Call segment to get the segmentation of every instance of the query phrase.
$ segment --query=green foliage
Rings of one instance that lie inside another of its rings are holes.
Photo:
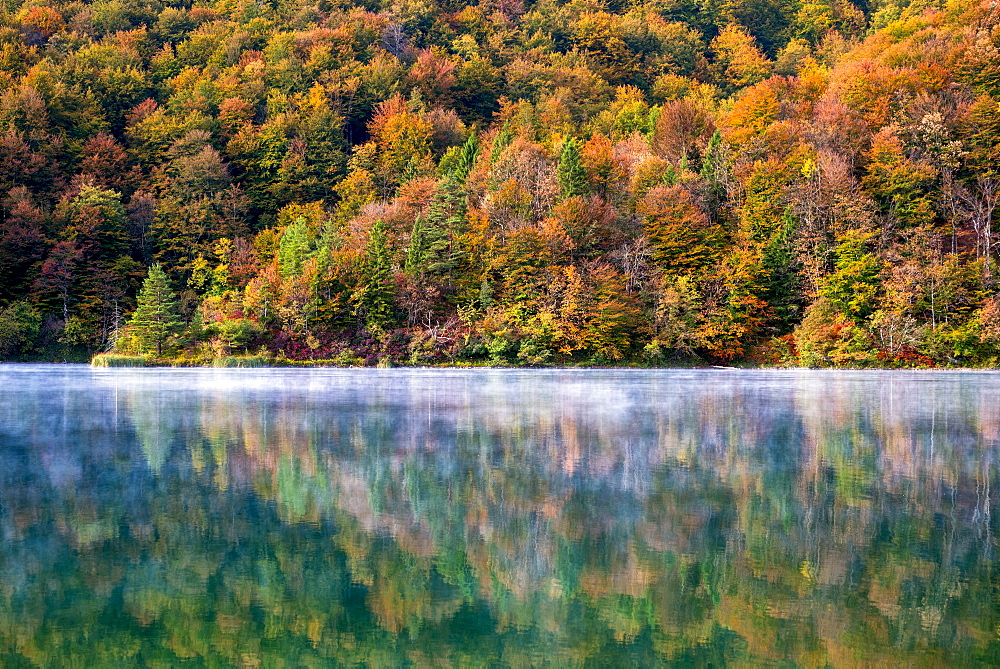
[[[172,335],[178,332],[182,323],[177,308],[176,298],[170,287],[169,280],[159,264],[155,264],[150,269],[137,298],[137,306],[128,322],[129,336],[135,340],[138,352],[143,353],[155,352],[157,356],[162,354],[164,346]]]
[[[92,367],[143,367],[148,366],[148,361],[146,357],[140,356],[133,356],[105,353],[95,355],[91,360]]]
[[[665,276],[658,287],[653,312],[654,336],[644,348],[644,354],[655,361],[675,356],[686,357],[696,356],[698,350],[703,350],[708,342],[704,326],[703,302],[697,284],[690,275]]]
[[[418,255],[411,258],[408,250],[407,265],[411,271],[422,272],[429,276],[450,277],[462,261],[465,255],[461,240],[465,232],[465,198],[458,177],[447,177],[441,181],[430,203],[426,217],[421,221],[419,216],[414,223],[418,246],[410,245]]]
[[[213,359],[212,366],[222,368],[259,368],[271,366],[274,362],[271,358],[263,356],[226,356]]]
[[[669,383],[692,375],[625,375],[638,380],[628,393],[586,392],[595,386],[577,372],[491,378],[421,372],[410,376],[352,375],[369,393],[346,387],[339,396],[359,399],[349,417],[322,410],[330,403],[278,402],[259,379],[246,394],[202,384],[188,392],[152,393],[146,383],[69,384],[54,391],[64,402],[103,405],[128,417],[126,426],[77,411],[62,416],[79,477],[102,485],[70,485],[52,477],[52,457],[25,459],[21,448],[4,448],[4,464],[15,472],[0,489],[0,503],[22,530],[4,536],[5,587],[17,587],[18,597],[0,610],[5,665],[61,665],[75,657],[122,657],[128,663],[405,666],[416,656],[444,665],[532,664],[542,650],[570,664],[609,666],[825,665],[860,658],[878,665],[915,664],[975,665],[992,657],[997,613],[993,596],[997,556],[982,550],[979,497],[960,493],[998,470],[987,462],[994,446],[982,438],[983,410],[968,410],[969,398],[991,397],[988,377],[959,393],[901,393],[898,376],[882,384],[837,377],[836,383],[756,383],[751,375],[726,372],[711,386]],[[20,387],[7,395],[6,439],[17,445],[55,438],[37,429],[53,419],[51,402]],[[665,399],[655,419],[637,421],[633,398],[653,396]],[[428,412],[428,392],[474,411]],[[58,598],[61,631],[46,627],[46,601]],[[831,634],[822,624],[832,608],[852,633]],[[899,469],[932,477],[936,486],[915,486]],[[329,443],[340,433],[351,441],[332,458]],[[628,479],[607,486],[608,470],[628,471]],[[762,393],[779,398],[764,412],[754,402]],[[563,435],[553,450],[537,440],[555,433]],[[449,444],[444,453],[411,445]],[[837,573],[848,557],[854,578]],[[563,398],[557,415],[550,408],[551,397]],[[890,627],[900,638],[879,636]]]
[[[391,259],[385,227],[382,221],[376,221],[371,228],[369,241],[362,263],[362,281],[356,301],[356,310],[360,318],[373,330],[381,330],[390,323],[393,316],[392,288],[390,284],[391,272]]]
[[[313,249],[313,243],[304,219],[299,218],[285,229],[281,237],[277,255],[280,275],[286,279],[298,275],[301,271],[303,263]]]
[[[80,245],[86,245],[96,257],[115,258],[128,250],[128,238],[126,228],[126,212],[118,192],[89,185],[84,185],[77,196],[69,203],[67,214],[69,219],[65,234],[67,238]]]
[[[205,329],[211,333],[215,333],[226,351],[246,350],[249,345],[256,339],[263,334],[263,330],[258,322],[244,318],[230,318]]]
[[[856,323],[861,323],[874,312],[877,302],[882,267],[876,255],[865,248],[873,239],[873,233],[860,230],[854,230],[847,233],[839,239],[836,251],[837,258],[834,271],[826,277],[820,289],[820,295],[829,301],[830,305]]]
[[[838,308],[825,298],[821,298],[809,305],[802,321],[795,333],[795,342],[799,355],[799,363],[806,367],[828,367],[832,366],[859,367],[875,366],[879,364],[873,340],[863,328],[840,312]]]
[[[26,301],[17,301],[0,310],[0,359],[8,360],[29,352],[34,348],[40,331],[41,323],[41,315],[35,307]]]
[[[762,297],[767,303],[773,315],[780,334],[788,334],[801,318],[804,299],[802,293],[801,264],[795,253],[794,244],[797,223],[791,211],[786,208],[781,226],[772,236],[762,251],[761,258],[764,286]]]
[[[440,172],[451,177],[460,182],[464,182],[468,177],[474,167],[479,151],[478,137],[472,133],[461,147],[453,147],[443,156],[439,166]]]
[[[582,165],[578,142],[575,138],[569,137],[563,143],[559,158],[557,172],[559,187],[564,198],[585,194],[587,187],[586,173]]]

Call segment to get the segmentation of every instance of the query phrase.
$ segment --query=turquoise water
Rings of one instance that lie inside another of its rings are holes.
[[[853,666],[968,666],[1000,663],[1000,574],[996,517],[1000,428],[1000,373],[919,372],[536,370],[146,370],[0,365],[0,666],[441,666],[625,666],[690,665]]]

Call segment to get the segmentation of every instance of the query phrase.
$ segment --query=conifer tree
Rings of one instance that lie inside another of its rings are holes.
[[[458,159],[453,172],[453,176],[457,179],[463,181],[468,177],[473,168],[478,155],[479,147],[477,137],[473,132],[460,149]]]
[[[310,239],[306,222],[300,217],[290,224],[282,235],[279,243],[278,254],[279,268],[282,278],[288,278],[299,274],[305,261],[312,250],[312,243]]]
[[[557,171],[557,176],[562,196],[567,197],[586,194],[586,174],[581,162],[579,147],[576,138],[568,138],[563,144]]]
[[[422,230],[423,256],[426,272],[431,275],[451,277],[452,272],[460,263],[464,253],[457,239],[465,229],[465,194],[459,181],[454,178],[445,178],[440,184],[437,192],[433,198]]]
[[[358,314],[364,318],[369,328],[381,328],[392,319],[391,261],[385,225],[380,219],[373,224],[362,270],[364,282],[359,293]]]
[[[411,231],[410,242],[407,250],[407,254],[404,269],[406,273],[412,276],[418,275],[422,271],[426,249],[426,241],[423,226],[423,215],[418,215],[415,219]]]
[[[174,294],[170,289],[169,280],[159,264],[154,264],[150,269],[138,297],[137,307],[129,321],[128,325],[139,344],[140,352],[145,353],[155,349],[157,355],[161,355],[163,347],[169,336],[177,331],[181,323]]]

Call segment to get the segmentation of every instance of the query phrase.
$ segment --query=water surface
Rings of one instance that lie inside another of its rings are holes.
[[[1000,663],[1000,567],[994,514],[1000,442],[1000,373],[918,372],[539,370],[133,370],[0,365],[0,665],[167,666],[493,665],[510,666],[800,665],[963,666]]]

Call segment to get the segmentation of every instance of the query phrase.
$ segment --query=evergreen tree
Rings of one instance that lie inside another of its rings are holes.
[[[837,258],[834,271],[825,278],[819,292],[821,296],[827,298],[832,305],[857,323],[861,323],[877,309],[877,299],[880,287],[881,262],[877,256],[866,248],[873,238],[875,233],[863,230],[850,230],[838,239]]]
[[[456,179],[463,181],[468,177],[474,166],[478,154],[479,148],[477,137],[473,132],[469,137],[462,147],[459,153],[457,163],[454,168],[453,175]]]
[[[708,210],[713,217],[717,217],[725,200],[725,188],[722,180],[725,176],[726,162],[721,131],[716,130],[710,139],[706,148],[701,166],[700,175],[705,183],[705,200]]]
[[[431,276],[446,276],[450,279],[453,271],[460,263],[464,254],[458,239],[465,229],[465,194],[459,181],[454,178],[444,178],[433,198],[421,231],[423,248],[422,259],[425,271]]]
[[[515,134],[511,123],[507,120],[503,125],[499,131],[495,136],[491,149],[489,159],[491,164],[495,162],[501,154],[513,141]]]
[[[562,196],[566,198],[576,195],[583,195],[586,191],[586,174],[582,165],[578,141],[574,138],[568,138],[563,144],[557,171],[557,176]]]
[[[145,353],[155,349],[157,355],[161,355],[163,347],[169,336],[177,331],[181,323],[174,294],[170,289],[169,280],[159,264],[154,264],[150,269],[138,297],[137,307],[129,321],[128,325],[139,344],[140,352]]]
[[[312,243],[305,220],[300,216],[295,222],[288,226],[282,235],[279,243],[278,254],[279,270],[282,277],[286,279],[299,274],[305,261],[312,250]]]
[[[423,215],[418,215],[415,219],[411,231],[410,242],[407,251],[407,255],[404,269],[408,275],[414,276],[419,275],[423,267],[426,250],[426,241],[423,226]]]
[[[379,329],[391,321],[393,310],[391,280],[392,273],[390,252],[384,223],[380,220],[373,223],[363,268],[363,283],[359,294],[358,315],[364,318],[369,328]]]
[[[765,290],[762,296],[769,306],[775,317],[775,324],[780,334],[785,334],[791,331],[800,319],[804,307],[799,273],[800,264],[795,255],[793,244],[795,229],[797,223],[790,209],[786,209],[781,226],[764,248],[761,255],[761,266],[764,271],[763,281]]]

